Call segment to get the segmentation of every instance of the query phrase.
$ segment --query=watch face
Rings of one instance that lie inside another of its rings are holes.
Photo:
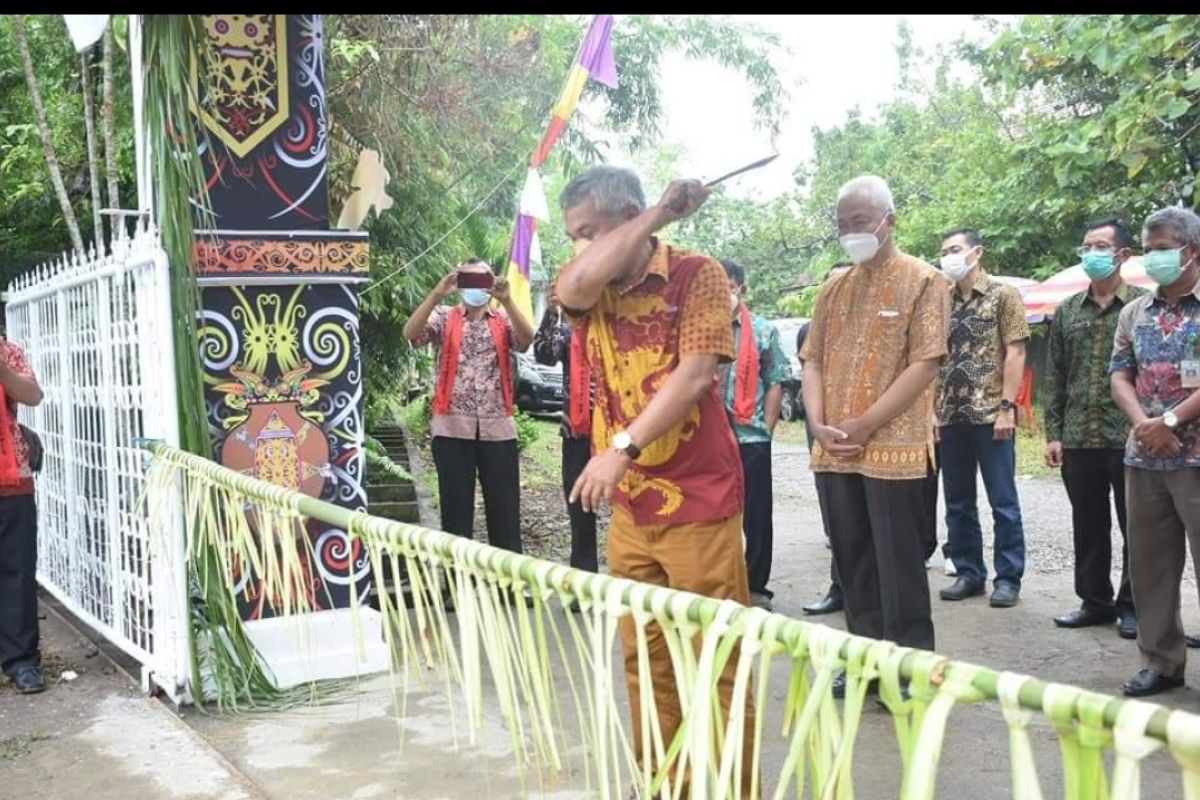
[[[622,450],[628,447],[631,443],[631,438],[627,432],[621,431],[614,436],[613,443],[615,449]]]

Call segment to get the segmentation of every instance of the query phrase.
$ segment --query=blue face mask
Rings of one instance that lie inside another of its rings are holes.
[[[491,293],[487,290],[476,288],[464,288],[459,292],[462,299],[465,304],[472,307],[478,307],[486,305],[491,300]]]
[[[1090,280],[1097,281],[1107,278],[1116,270],[1115,253],[1109,252],[1090,251],[1082,257],[1082,268]]]
[[[1183,268],[1181,261],[1181,248],[1166,250],[1158,250],[1146,252],[1144,256],[1144,265],[1146,274],[1160,286],[1168,286],[1173,284],[1182,276]]]

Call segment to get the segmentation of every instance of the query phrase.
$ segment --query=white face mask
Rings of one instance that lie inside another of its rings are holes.
[[[941,257],[940,261],[940,265],[945,275],[953,281],[957,282],[963,279],[972,270],[973,265],[968,262],[966,253],[951,253]]]
[[[735,312],[739,306],[741,301],[740,296],[736,291],[730,294],[731,300],[731,309]]]
[[[839,241],[850,259],[856,264],[862,263],[874,257],[882,245],[882,241],[877,237],[877,233],[883,226],[886,220],[886,215],[872,233],[851,233],[839,237]]]

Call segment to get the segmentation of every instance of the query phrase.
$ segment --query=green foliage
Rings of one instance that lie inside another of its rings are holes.
[[[0,16],[0,120],[0,212],[0,288],[6,287],[13,278],[71,248],[62,212],[54,196],[14,35],[12,16]],[[61,15],[26,15],[28,42],[36,60],[39,84],[68,195],[79,220],[91,219],[90,180],[86,149],[80,60],[71,43]],[[121,197],[132,198],[136,193],[133,161],[132,110],[128,58],[119,51],[114,61],[114,108]],[[103,142],[99,111],[102,101],[98,60],[94,77],[97,136]],[[85,241],[90,241],[90,225],[85,225]]]
[[[396,201],[395,209],[367,223],[372,239],[372,284],[362,296],[362,327],[368,402],[374,404],[420,384],[432,373],[432,362],[426,350],[409,347],[401,335],[402,326],[436,281],[455,263],[474,254],[502,272],[507,266],[516,199],[530,154],[537,146],[590,17],[546,15],[342,15],[327,17],[329,49],[327,69],[332,130],[331,197],[335,209],[351,191],[347,182],[361,146],[379,148],[393,179],[387,190]],[[600,159],[616,144],[636,149],[655,143],[664,111],[658,85],[658,65],[671,51],[716,60],[744,74],[755,96],[755,119],[765,127],[777,126],[785,100],[774,65],[780,51],[775,35],[738,23],[702,17],[631,16],[620,19],[612,32],[621,86],[612,90],[591,80],[585,88],[580,120],[568,127],[543,171],[551,200],[563,178]],[[571,252],[558,224],[540,228],[545,263],[550,271]]]
[[[378,441],[368,436],[366,442],[365,454],[367,463],[376,474],[383,474],[402,482],[413,482],[413,476],[409,471],[389,457]]]
[[[432,415],[432,401],[430,395],[423,395],[405,406],[401,412],[401,416],[405,426],[417,442],[424,442],[429,438]]]
[[[537,441],[541,432],[542,423],[538,420],[519,410],[515,414],[515,419],[517,430],[517,442],[518,452],[523,451]]]
[[[987,46],[961,46],[928,56],[916,50],[902,27],[898,43],[901,65],[897,96],[867,116],[855,109],[837,127],[813,130],[814,158],[796,173],[796,189],[789,196],[764,202],[719,196],[671,235],[682,244],[739,261],[747,268],[753,306],[768,316],[810,313],[815,289],[782,296],[782,287],[819,281],[843,255],[837,241],[834,212],[837,188],[856,175],[873,172],[889,181],[897,206],[897,241],[905,251],[935,262],[943,232],[963,225],[981,230],[986,242],[985,266],[994,273],[1043,279],[1077,261],[1075,255],[1086,221],[1111,214],[1126,219],[1135,230],[1152,209],[1177,204],[1196,206],[1200,164],[1200,19],[1194,15],[1088,15],[1063,17],[1030,16],[1008,29],[986,18],[980,23],[998,33]]]

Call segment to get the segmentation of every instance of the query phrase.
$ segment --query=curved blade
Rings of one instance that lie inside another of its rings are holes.
[[[762,167],[776,159],[779,154],[777,153],[749,164],[705,183],[706,188],[711,187],[728,179],[749,171]]]

